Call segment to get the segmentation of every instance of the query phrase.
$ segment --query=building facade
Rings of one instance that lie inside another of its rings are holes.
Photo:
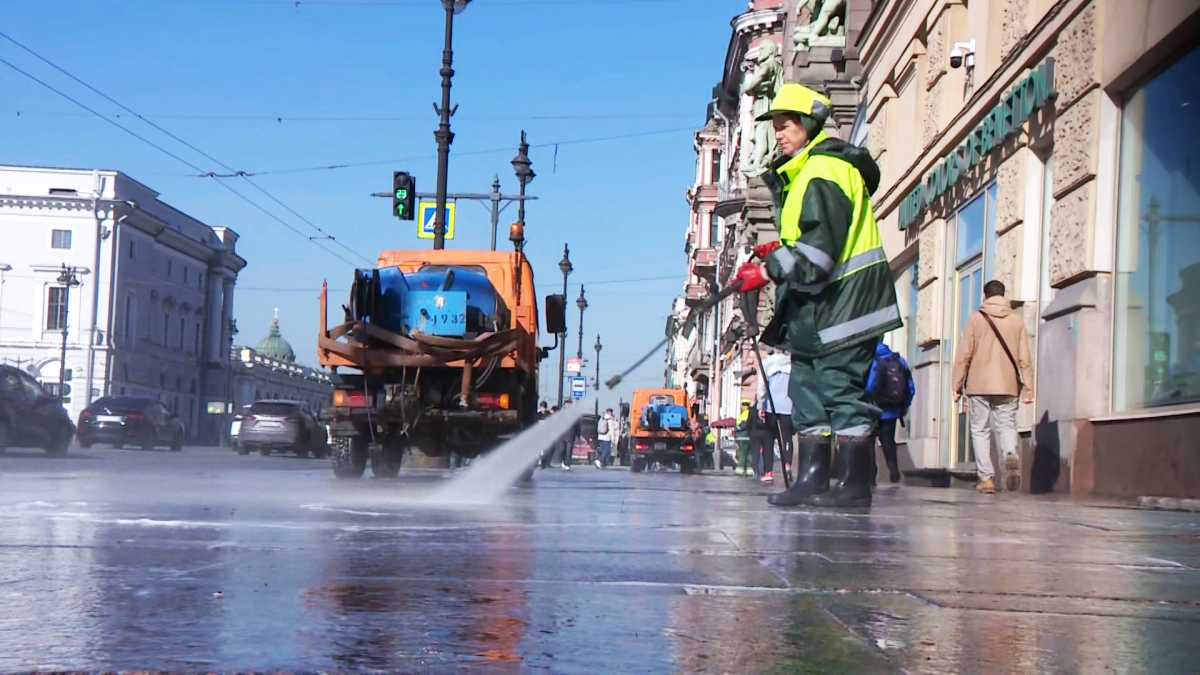
[[[234,346],[231,356],[233,385],[232,390],[232,409],[236,412],[258,400],[267,399],[301,401],[307,403],[314,413],[319,413],[331,400],[333,388],[328,374],[323,371],[298,364],[293,349],[280,332],[277,310],[268,335],[253,348],[246,346]]]
[[[1200,134],[1200,1],[1122,2],[1115,0],[918,0],[876,2],[857,41],[864,72],[862,114],[856,126],[882,169],[883,181],[874,202],[908,325],[887,339],[913,365],[918,393],[908,426],[907,461],[912,467],[970,471],[975,462],[964,415],[954,403],[949,376],[964,321],[981,305],[983,283],[998,278],[1027,325],[1034,362],[1036,401],[1020,408],[1024,489],[1129,496],[1200,496],[1200,468],[1194,439],[1200,434]]]
[[[770,122],[755,122],[754,117],[767,109],[775,93],[785,81],[798,81],[827,93],[834,105],[827,131],[840,138],[849,137],[861,100],[858,91],[859,66],[855,43],[870,10],[869,0],[820,0],[816,2],[756,0],[731,21],[732,30],[720,78],[707,111],[705,126],[695,133],[696,166],[695,183],[686,190],[690,218],[685,240],[688,262],[683,308],[677,307],[674,315],[679,322],[731,279],[737,268],[748,260],[753,245],[778,238],[771,195],[761,178],[779,152]],[[738,295],[697,316],[693,337],[678,342],[669,354],[668,368],[712,419],[736,416],[741,400],[754,398],[756,390],[756,362],[746,328],[750,320],[764,326],[771,316],[773,291],[770,287],[745,309]]]
[[[211,227],[160,201],[156,192],[120,172],[0,166],[0,340],[0,361],[21,367],[55,392],[63,372],[63,404],[73,419],[97,397],[124,394],[156,397],[183,418],[192,440],[217,440],[224,420],[206,413],[209,403],[229,401],[229,358],[234,326],[232,318],[233,296],[237,276],[247,263],[236,252],[237,233],[225,227]],[[64,267],[72,268],[78,285],[60,282]]]

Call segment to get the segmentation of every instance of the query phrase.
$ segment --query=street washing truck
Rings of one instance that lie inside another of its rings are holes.
[[[689,474],[698,472],[694,441],[689,436],[689,410],[687,393],[681,389],[638,389],[633,392],[631,405],[630,432],[631,470],[640,473],[653,461],[663,465],[677,463],[682,473]]]
[[[538,347],[538,309],[531,265],[522,252],[426,249],[382,251],[375,269],[356,269],[343,323],[330,329],[328,322],[328,283],[323,284],[320,299],[320,330],[316,347],[320,364],[329,368],[334,386],[331,405],[322,410],[322,419],[328,424],[334,475],[342,479],[361,478],[369,461],[375,477],[396,478],[404,454],[412,449],[431,457],[459,456],[472,459],[536,422],[539,365],[551,349]],[[556,335],[565,332],[564,298],[553,294],[545,300],[546,331]]]

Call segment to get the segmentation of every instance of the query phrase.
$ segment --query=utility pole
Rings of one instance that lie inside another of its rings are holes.
[[[436,211],[434,215],[434,250],[443,250],[446,229],[445,208],[447,197],[448,169],[449,150],[454,136],[451,130],[450,119],[457,109],[456,104],[452,109],[450,102],[452,78],[454,74],[452,45],[453,23],[454,16],[465,9],[470,0],[442,0],[445,12],[444,46],[440,73],[442,94],[440,106],[433,105],[439,116],[439,125],[435,134],[438,150],[438,160],[436,194]]]
[[[597,393],[595,401],[594,414],[599,415],[599,398],[598,394],[600,387],[600,353],[602,349],[602,345],[600,340],[600,336],[598,333],[596,342],[594,346],[596,352],[595,375],[595,384],[594,388]]]
[[[64,263],[62,267],[62,271],[57,280],[64,288],[61,315],[61,326],[62,334],[60,358],[60,368],[57,397],[60,405],[64,399],[65,372],[65,364],[68,332],[67,327],[68,323],[70,288],[80,286],[77,276],[75,267],[69,267]]]

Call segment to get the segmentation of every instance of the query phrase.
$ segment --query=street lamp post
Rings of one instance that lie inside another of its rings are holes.
[[[453,18],[465,9],[470,0],[440,0],[445,10],[445,27],[442,66],[440,70],[442,91],[441,106],[433,105],[440,118],[438,129],[435,133],[438,149],[438,161],[436,195],[436,209],[434,217],[434,249],[443,250],[446,229],[445,214],[448,186],[448,167],[449,149],[454,137],[450,127],[450,119],[458,106],[451,107],[450,102],[451,83],[454,72],[452,67],[453,57],[452,46]]]
[[[531,168],[532,163],[527,154],[529,148],[524,130],[522,130],[518,154],[511,161],[519,183],[518,220],[520,224],[521,237],[520,242],[514,242],[518,253],[523,249],[524,239],[523,235],[524,229],[525,204],[526,186],[537,176]]]
[[[58,400],[61,405],[64,396],[65,380],[65,364],[68,332],[67,323],[69,308],[69,299],[70,289],[80,285],[76,275],[76,267],[68,267],[64,262],[60,276],[56,279],[64,288],[61,313],[61,326],[62,334],[60,358],[60,370],[58,384]]]
[[[558,387],[557,405],[561,408],[563,401],[563,391],[565,371],[565,339],[567,334],[564,321],[564,330],[560,337],[559,344],[560,355]],[[563,276],[563,297],[565,298],[567,292],[568,276],[574,270],[569,258],[569,248],[567,244],[564,244],[564,255],[558,266]]]
[[[583,315],[588,306],[585,296],[583,284],[581,288],[580,294],[576,302],[576,304],[580,311],[579,338],[579,343],[577,357],[582,362],[583,323]]]
[[[598,393],[600,386],[600,354],[602,347],[599,334],[598,333],[596,342],[594,346],[596,354],[595,373],[595,381],[594,388],[597,393],[594,408],[594,414],[599,415],[599,400]]]

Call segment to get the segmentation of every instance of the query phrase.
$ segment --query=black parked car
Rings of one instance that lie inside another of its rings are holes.
[[[95,401],[80,414],[77,436],[81,446],[86,449],[95,443],[109,444],[118,449],[127,445],[138,446],[148,450],[158,446],[167,446],[173,451],[181,451],[186,436],[183,422],[164,405],[154,398],[133,396],[108,396]]]
[[[274,400],[255,401],[242,416],[238,436],[237,449],[239,454],[246,455],[257,449],[260,455],[269,456],[273,449],[292,451],[299,457],[306,457],[311,453],[319,458],[325,456],[327,449],[327,433],[325,428],[317,419],[306,403],[298,401]]]
[[[75,426],[57,399],[44,390],[34,378],[17,368],[0,364],[0,452],[4,452],[8,447],[41,447],[51,456],[65,456],[75,431]]]

